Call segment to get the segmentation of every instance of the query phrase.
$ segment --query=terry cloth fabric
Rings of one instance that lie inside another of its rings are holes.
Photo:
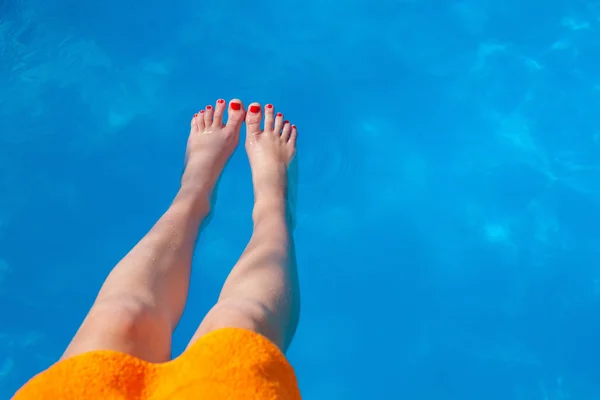
[[[277,346],[261,335],[244,329],[226,328],[214,331],[202,337],[175,360],[161,364],[153,364],[123,353],[112,351],[92,351],[60,361],[32,379],[18,391],[13,400],[164,400],[170,399],[193,400],[244,400],[248,399],[273,400],[301,400],[294,370]]]

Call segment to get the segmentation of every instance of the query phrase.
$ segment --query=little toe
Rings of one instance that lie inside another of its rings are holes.
[[[296,125],[291,125],[291,129],[290,136],[287,143],[288,143],[288,145],[292,147],[294,152],[295,152],[297,137],[297,129]]]
[[[190,122],[191,127],[191,131],[193,132],[197,132],[199,129],[197,121],[198,117],[198,116],[197,112],[192,118]]]

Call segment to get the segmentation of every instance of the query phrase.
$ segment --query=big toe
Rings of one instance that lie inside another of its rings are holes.
[[[262,116],[261,107],[259,103],[252,103],[248,109],[249,111],[246,116],[246,127],[248,135],[258,135],[260,132],[260,127]]]
[[[243,104],[241,100],[237,99],[232,99],[229,104],[228,115],[226,126],[235,130],[239,131],[244,120],[244,115],[245,113]]]

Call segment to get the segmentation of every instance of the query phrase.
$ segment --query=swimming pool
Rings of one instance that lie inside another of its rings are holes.
[[[106,274],[164,211],[176,191],[191,114],[220,97],[273,103],[299,125],[299,199],[296,235],[303,301],[300,327],[290,353],[305,399],[417,398],[422,399],[590,399],[599,397],[600,260],[600,74],[600,2],[558,1],[434,1],[425,0],[242,2],[147,1],[128,10],[119,2],[14,0],[0,4],[0,338],[0,399],[9,398],[22,383],[58,358],[82,320]],[[246,156],[240,147],[221,181],[215,217],[200,239],[187,311],[175,335],[175,353],[179,353],[216,297],[221,284],[247,242],[251,228],[252,190]]]

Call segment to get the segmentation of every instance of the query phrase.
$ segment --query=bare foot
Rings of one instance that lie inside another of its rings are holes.
[[[297,133],[296,125],[290,125],[289,121],[284,121],[282,112],[275,114],[273,105],[267,104],[264,110],[264,130],[259,129],[262,117],[261,106],[257,103],[252,103],[246,116],[247,134],[245,145],[250,163],[256,199],[264,197],[286,199],[288,184],[287,169],[295,154]]]
[[[191,122],[191,130],[187,145],[185,163],[185,170],[182,177],[182,188],[198,190],[208,195],[209,197],[226,163],[231,156],[239,141],[239,132],[244,119],[244,107],[241,101],[237,99],[231,100],[229,104],[227,123],[222,123],[226,107],[225,100],[219,99],[214,107],[209,105],[194,116]]]

